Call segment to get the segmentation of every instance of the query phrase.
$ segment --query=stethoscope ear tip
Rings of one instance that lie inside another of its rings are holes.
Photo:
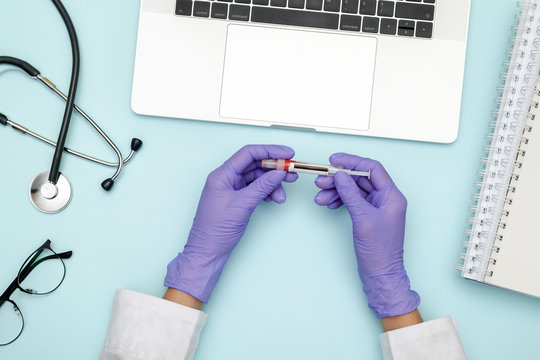
[[[0,113],[0,124],[4,125],[8,125],[8,119],[4,114]]]
[[[104,180],[101,184],[102,188],[106,191],[110,191],[112,188],[114,184],[114,180],[113,180],[109,178],[109,179]]]
[[[131,150],[136,151],[137,151],[141,148],[143,144],[142,140],[135,138],[133,138],[131,142]]]

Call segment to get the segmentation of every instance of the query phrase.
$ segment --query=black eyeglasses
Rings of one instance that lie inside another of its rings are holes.
[[[20,309],[14,301],[10,299],[11,295],[18,289],[25,293],[35,295],[43,295],[48,294],[56,290],[64,280],[66,271],[65,265],[62,259],[69,259],[72,255],[72,251],[63,252],[58,254],[51,249],[50,245],[51,241],[48,240],[30,255],[22,265],[16,277],[0,297],[0,346],[9,345],[19,338],[24,328],[24,318]],[[32,271],[39,266],[39,271]]]

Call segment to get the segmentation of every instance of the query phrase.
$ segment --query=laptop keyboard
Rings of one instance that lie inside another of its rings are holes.
[[[176,0],[176,15],[258,23],[299,26],[367,33],[432,39],[435,8],[435,0],[399,0],[395,1],[375,0],[214,0],[208,1]]]

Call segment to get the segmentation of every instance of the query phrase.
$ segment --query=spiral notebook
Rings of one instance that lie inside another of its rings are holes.
[[[487,136],[489,142],[484,148],[486,156],[482,160],[482,169],[478,171],[481,180],[475,184],[477,190],[473,195],[476,204],[470,208],[475,216],[467,220],[471,227],[466,232],[469,239],[463,243],[467,250],[462,256],[463,265],[458,266],[464,278],[504,288],[540,298],[540,126],[534,122],[540,115],[540,82],[539,78],[540,64],[540,0],[520,2],[521,13],[517,18],[519,23],[512,28],[515,35],[513,48],[507,52],[509,60],[505,64],[506,72],[502,77],[504,84],[497,88],[501,96],[497,101],[499,109],[493,113],[495,119],[490,124],[491,129]]]

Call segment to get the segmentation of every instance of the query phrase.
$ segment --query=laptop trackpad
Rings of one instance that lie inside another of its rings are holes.
[[[326,127],[359,130],[367,130],[369,126],[377,40],[369,37],[323,33],[311,31],[293,30],[237,25],[229,25],[228,29],[220,113],[224,117],[271,122],[275,124],[305,127]]]

